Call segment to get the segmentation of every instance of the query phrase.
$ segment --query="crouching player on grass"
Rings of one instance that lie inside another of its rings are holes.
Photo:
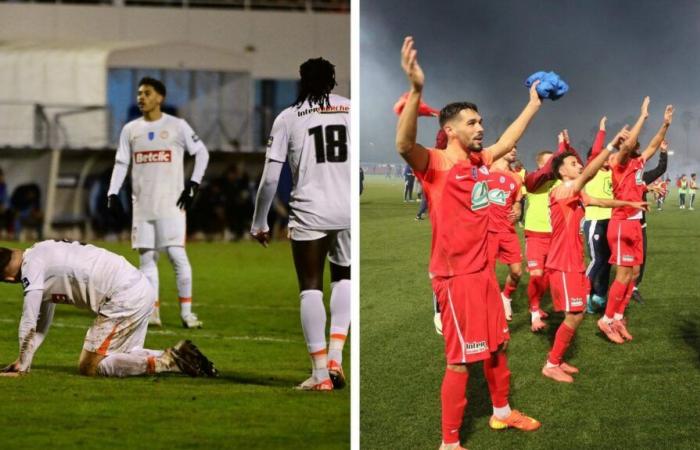
[[[97,317],[87,332],[79,362],[80,375],[121,377],[168,372],[181,372],[193,376],[216,376],[217,372],[213,364],[189,341],[181,341],[176,345],[163,351],[143,349],[149,320],[156,298],[154,289],[145,276],[122,257],[97,247],[76,242],[54,241],[42,241],[27,250],[0,248],[0,270],[3,282],[22,283],[24,291],[24,306],[19,328],[19,358],[0,372],[0,376],[15,376],[29,372],[34,354],[44,340],[52,321],[56,304],[67,304],[92,311]]]

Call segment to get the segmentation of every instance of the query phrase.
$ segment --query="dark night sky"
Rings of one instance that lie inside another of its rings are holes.
[[[635,121],[644,94],[651,97],[650,115],[640,141],[644,146],[660,126],[665,105],[671,103],[677,108],[668,138],[673,155],[669,173],[700,169],[700,147],[696,143],[700,133],[700,2],[687,0],[662,1],[654,0],[527,1],[517,0],[473,1],[364,0],[361,4],[360,42],[361,136],[361,162],[399,162],[394,147],[396,117],[390,109],[397,98],[409,88],[400,66],[400,47],[405,35],[414,35],[420,62],[426,74],[425,101],[438,109],[450,101],[468,100],[477,103],[485,122],[487,143],[492,143],[525,105],[529,94],[523,84],[526,77],[537,70],[556,70],[569,84],[572,90],[557,102],[546,101],[519,144],[520,156],[527,168],[532,169],[534,153],[545,148],[554,149],[557,131],[567,126],[575,147],[585,150],[589,147],[600,117],[607,114],[609,138],[622,124]],[[421,118],[418,141],[431,146],[438,126],[436,119]]]

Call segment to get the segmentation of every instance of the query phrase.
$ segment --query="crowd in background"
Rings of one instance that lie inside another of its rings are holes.
[[[230,165],[221,173],[207,173],[192,208],[187,213],[187,232],[189,240],[227,240],[236,241],[248,238],[260,176],[252,178],[248,172],[235,165]],[[0,168],[0,239],[21,240],[41,240],[44,215],[42,208],[42,194],[39,186],[33,183],[16,186],[10,195]],[[130,179],[126,180],[119,194],[122,204],[123,214],[115,215],[107,209],[106,199],[112,171],[111,167],[88,179],[84,221],[88,222],[94,239],[117,240],[129,240],[132,217]],[[281,176],[276,198],[268,218],[273,237],[285,239],[291,188],[291,172],[286,164]]]

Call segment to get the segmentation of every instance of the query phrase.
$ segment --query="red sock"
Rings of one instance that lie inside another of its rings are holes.
[[[627,289],[624,296],[622,301],[616,306],[615,312],[619,314],[624,314],[625,310],[631,299],[632,294],[634,290],[635,285],[634,280],[627,285]]]
[[[467,402],[466,395],[466,391],[468,376],[468,372],[459,372],[446,368],[441,390],[442,410],[442,436],[443,442],[449,444],[459,442],[459,431],[462,424],[465,409]]]
[[[517,288],[517,284],[513,284],[506,282],[503,292],[504,296],[510,299],[513,293],[514,292],[515,292]]]
[[[605,312],[605,316],[610,319],[612,319],[620,303],[623,302],[625,294],[627,289],[627,285],[615,280],[612,284],[609,290],[607,303]]]
[[[510,371],[508,367],[506,355],[502,352],[491,353],[491,358],[484,360],[483,366],[484,374],[488,384],[493,406],[497,408],[507,406],[510,386]]]
[[[545,276],[533,276],[531,275],[529,279],[528,288],[528,292],[530,311],[536,311],[540,309],[540,301],[546,289],[546,281]]]
[[[566,323],[562,323],[556,333],[553,346],[548,356],[548,362],[552,364],[559,365],[575,334],[575,329],[570,328]]]

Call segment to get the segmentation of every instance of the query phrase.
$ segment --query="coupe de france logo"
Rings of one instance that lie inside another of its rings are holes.
[[[471,207],[472,211],[478,210],[488,206],[489,202],[488,193],[488,187],[486,181],[476,182],[472,190],[471,197]]]
[[[641,185],[644,184],[643,177],[643,169],[639,169],[636,173],[635,179],[637,185]]]
[[[507,201],[508,193],[500,189],[493,189],[488,192],[488,201],[501,206],[505,206]]]
[[[30,284],[30,282],[27,277],[23,277],[21,281],[24,289],[26,289]]]

